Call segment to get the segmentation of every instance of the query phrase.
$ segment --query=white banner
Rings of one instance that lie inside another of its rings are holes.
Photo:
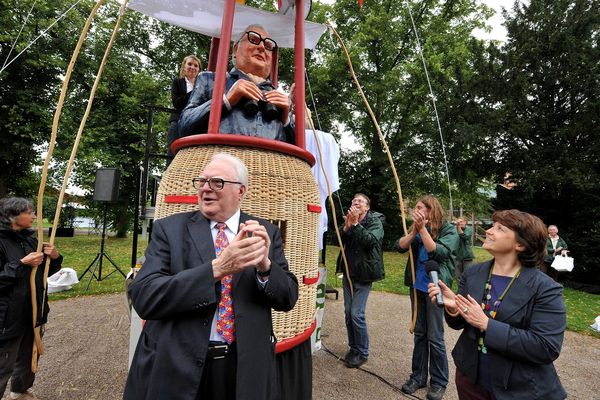
[[[130,0],[128,7],[161,21],[212,37],[221,37],[222,18],[226,0]],[[295,22],[293,17],[261,10],[244,5],[236,4],[232,34],[232,39],[236,40],[246,27],[252,24],[259,24],[266,28],[271,38],[276,41],[280,48],[294,48],[294,26]],[[305,21],[304,25],[305,37],[305,48],[313,49],[326,29],[326,25]]]

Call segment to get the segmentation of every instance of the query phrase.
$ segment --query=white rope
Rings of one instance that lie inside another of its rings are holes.
[[[451,190],[449,170],[444,140],[443,136],[435,98],[430,80],[428,71],[421,44],[420,38],[418,32],[408,1],[404,1],[408,11],[415,34],[417,45],[417,49],[422,61],[431,97],[436,120],[441,142],[447,179],[449,199],[449,206],[452,214],[453,212],[453,203]]]
[[[30,9],[16,37],[4,62],[2,68],[4,68],[5,67],[20,36],[24,28],[27,23],[33,9],[37,1],[38,0],[35,0]]]
[[[30,47],[34,44],[49,30],[57,23],[63,18],[83,0],[77,0],[75,4],[74,4],[66,11],[60,16],[48,27],[41,33],[31,42],[20,52],[9,62],[4,65],[0,70],[0,74],[9,66],[22,54]]]

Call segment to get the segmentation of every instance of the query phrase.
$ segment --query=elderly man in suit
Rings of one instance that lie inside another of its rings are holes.
[[[233,49],[233,60],[235,67],[226,75],[226,84],[221,117],[220,132],[259,137],[294,143],[294,129],[289,117],[291,104],[290,97],[275,88],[269,79],[273,54],[278,44],[271,38],[265,28],[259,25],[249,25],[235,42]],[[188,104],[182,113],[179,123],[179,137],[207,132],[215,78],[215,72],[203,72],[197,76],[195,87]]]
[[[289,271],[279,230],[274,225],[240,211],[240,204],[247,189],[247,171],[240,159],[221,153],[214,156],[194,183],[199,195],[200,211],[177,214],[155,222],[151,241],[146,252],[146,262],[129,288],[134,307],[141,317],[147,321],[138,343],[125,388],[124,399],[169,400],[269,399],[277,397],[276,371],[271,310],[287,311],[292,309],[298,297],[297,278]]]

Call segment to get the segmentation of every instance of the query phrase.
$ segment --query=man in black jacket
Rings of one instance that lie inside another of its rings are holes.
[[[32,237],[32,227],[36,217],[32,203],[24,198],[13,197],[0,199],[0,323],[3,328],[0,331],[0,393],[4,393],[9,378],[11,378],[11,392],[8,399],[28,400],[37,399],[30,390],[36,376],[31,370],[33,342],[31,291],[29,281],[31,268],[40,266],[36,272],[36,288],[38,304],[38,325],[46,323],[49,309],[46,296],[44,296],[43,276],[44,272],[43,264],[47,256],[51,258],[49,274],[55,274],[60,268],[63,258],[54,247],[44,243],[43,252],[37,252],[37,240]]]
[[[368,360],[368,346],[369,342],[365,314],[366,303],[372,286],[372,282],[383,279],[385,277],[382,250],[382,242],[384,234],[383,223],[386,217],[381,214],[370,210],[370,200],[365,194],[357,193],[354,197],[350,208],[346,216],[342,237],[344,248],[344,253],[347,259],[350,278],[352,282],[353,296],[350,289],[350,285],[345,267],[340,253],[337,264],[337,271],[344,274],[343,282],[344,296],[345,319],[347,329],[349,350],[345,357],[346,366],[350,368],[357,368]]]

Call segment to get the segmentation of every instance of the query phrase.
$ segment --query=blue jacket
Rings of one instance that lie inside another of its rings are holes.
[[[220,132],[273,139],[290,143],[294,143],[294,131],[292,123],[284,126],[280,118],[269,121],[265,120],[261,111],[257,112],[254,116],[247,117],[241,107],[244,102],[243,100],[229,110],[222,100],[222,108]],[[179,137],[207,132],[215,78],[214,72],[202,72],[198,76],[188,104],[181,114],[179,122]],[[251,80],[245,74],[234,68],[227,74],[225,92],[226,94],[238,79]],[[267,80],[257,86],[264,91],[270,91],[274,89],[272,83]]]
[[[567,397],[553,364],[560,354],[566,325],[566,310],[562,294],[562,287],[536,268],[528,268],[524,267],[503,300],[495,319],[490,319],[484,341],[491,359],[491,370],[493,394],[497,400],[563,400]],[[452,352],[456,367],[474,383],[477,379],[478,368],[477,329],[465,322],[461,316],[452,317],[445,312],[446,321],[452,329],[464,329]],[[492,260],[475,265],[464,271],[460,279],[458,292],[464,296],[469,294],[476,300],[482,299]]]

